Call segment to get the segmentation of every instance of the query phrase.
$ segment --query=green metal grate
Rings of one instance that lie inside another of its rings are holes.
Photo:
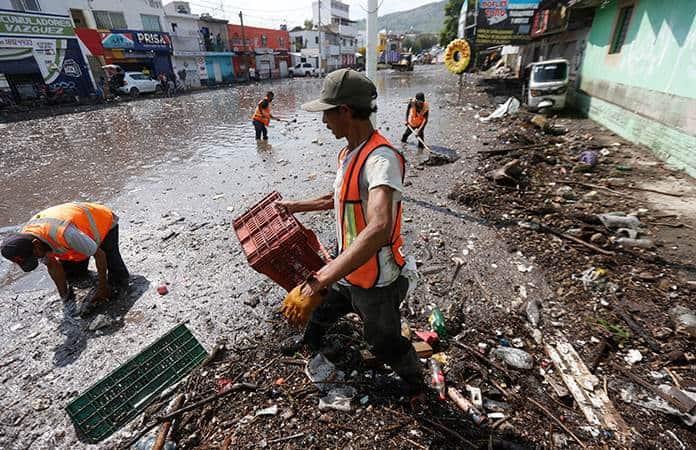
[[[66,409],[74,424],[93,444],[106,438],[136,417],[162,391],[182,378],[207,357],[207,353],[185,325],[181,324],[177,326],[141,352],[94,385],[82,395],[69,403]]]

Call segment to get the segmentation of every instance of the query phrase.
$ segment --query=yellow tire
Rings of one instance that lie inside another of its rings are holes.
[[[455,39],[446,48],[444,60],[446,66],[449,71],[455,74],[462,74],[467,68],[471,59],[471,49],[469,43],[463,39]]]

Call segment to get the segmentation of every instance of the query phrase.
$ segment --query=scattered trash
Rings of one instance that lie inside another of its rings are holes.
[[[108,316],[103,314],[99,314],[93,319],[88,327],[90,331],[94,331],[111,326],[113,323],[113,319]]]
[[[604,279],[607,273],[606,269],[600,268],[590,267],[581,274],[581,279],[583,286],[586,291],[591,288],[595,288],[603,286],[606,284],[606,280]]]
[[[418,285],[420,279],[420,275],[418,271],[415,258],[411,255],[408,255],[405,259],[405,263],[401,273],[402,276],[406,277],[409,283],[407,293],[407,298],[415,290]]]
[[[34,399],[31,403],[32,408],[36,411],[42,411],[48,409],[52,403],[50,399],[44,398],[36,398],[38,399]]]
[[[677,332],[686,333],[692,337],[696,337],[696,313],[692,310],[681,305],[676,305],[668,311]]]
[[[606,213],[597,215],[597,217],[602,223],[606,227],[611,229],[616,228],[625,228],[636,229],[640,227],[641,225],[639,218],[633,215],[624,215],[621,213]]]
[[[535,328],[539,325],[541,317],[541,302],[537,299],[532,299],[527,302],[526,306],[525,311],[527,318],[530,324]]]
[[[623,238],[619,238],[615,240],[615,244],[627,248],[638,248],[649,249],[654,247],[654,242],[649,239],[639,239]]]
[[[520,183],[521,175],[522,177],[523,170],[518,159],[515,159],[505,164],[503,167],[497,169],[490,173],[489,177],[497,184],[507,186],[515,186]]]
[[[308,377],[321,392],[327,393],[332,389],[341,387],[341,385],[330,383],[336,381],[342,381],[345,379],[345,375],[343,371],[337,369],[335,365],[325,357],[322,353],[318,353],[315,357],[308,361],[305,370],[305,372]]]
[[[632,349],[628,351],[626,356],[624,356],[624,360],[630,365],[632,365],[642,360],[642,356],[641,352],[635,349]]]
[[[488,417],[484,414],[477,410],[475,406],[468,400],[455,388],[450,386],[447,390],[447,394],[449,398],[453,400],[458,407],[464,411],[477,426],[482,426],[488,421]]]
[[[355,388],[348,386],[344,386],[331,389],[325,396],[320,398],[319,405],[319,410],[335,410],[344,412],[348,412],[352,410],[352,401],[357,393]]]
[[[520,369],[532,369],[534,365],[534,359],[530,354],[522,350],[515,348],[500,346],[492,350],[491,355],[505,362],[509,366]]]
[[[401,325],[401,334],[402,336],[410,341],[411,340],[411,336],[412,334],[410,326],[407,320],[403,319],[402,318]]]
[[[519,110],[520,106],[520,101],[513,97],[510,97],[492,113],[486,117],[478,117],[479,121],[486,123],[493,119],[498,119],[503,117],[507,115],[512,115],[516,114]]]
[[[444,401],[446,398],[446,389],[444,375],[441,368],[439,363],[435,359],[430,359],[429,362],[431,374],[431,383],[438,393],[440,399]]]
[[[658,396],[644,401],[640,400],[633,387],[629,385],[621,389],[620,394],[622,401],[629,403],[651,410],[679,417],[687,426],[693,426],[696,422],[696,409],[690,412],[682,412],[670,404],[664,399]],[[665,395],[668,395],[674,388],[665,384],[654,387]],[[692,401],[696,402],[696,393],[687,391],[679,391]]]
[[[158,439],[157,433],[151,433],[144,436],[137,442],[133,445],[131,447],[132,450],[150,450],[155,448],[155,444]],[[177,448],[176,444],[170,440],[166,440],[161,450],[176,450]]]
[[[437,342],[438,342],[439,338],[438,333],[437,333],[433,331],[416,331],[415,334],[422,340],[430,345],[432,345]]]
[[[465,388],[470,396],[471,402],[475,407],[480,409],[483,408],[483,403],[481,389],[477,387],[466,385]]]
[[[445,320],[443,315],[439,308],[435,306],[432,311],[428,319],[431,328],[439,337],[446,338],[447,332],[445,324]]]
[[[520,272],[524,273],[528,273],[532,271],[533,269],[533,265],[522,264],[518,264],[517,266],[517,270]]]
[[[162,296],[168,294],[169,290],[167,284],[163,282],[158,285],[157,290],[158,294]]]
[[[441,366],[447,366],[449,363],[449,358],[446,353],[442,352],[431,355],[431,358],[438,362]]]
[[[255,412],[255,416],[273,416],[277,415],[279,409],[277,405],[273,405],[267,408],[261,409],[260,409]]]

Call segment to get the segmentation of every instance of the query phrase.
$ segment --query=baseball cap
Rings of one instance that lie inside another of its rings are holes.
[[[24,272],[29,272],[35,269],[38,265],[38,260],[33,253],[33,244],[32,242],[34,238],[32,235],[18,233],[8,236],[0,245],[0,252],[5,258],[18,264]]]
[[[368,108],[372,105],[372,101],[377,98],[377,91],[373,82],[364,75],[356,71],[349,69],[340,69],[330,73],[325,79],[318,99],[309,102],[302,105],[302,109],[311,112],[319,112],[331,109],[344,104],[355,107]]]

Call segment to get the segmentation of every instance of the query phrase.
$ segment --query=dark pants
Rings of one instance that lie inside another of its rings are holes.
[[[256,120],[253,120],[253,124],[255,129],[255,133],[256,139],[257,140],[261,139],[262,134],[263,135],[263,139],[267,140],[268,138],[267,127],[262,123]]]
[[[105,252],[107,261],[107,268],[108,280],[110,284],[115,285],[128,281],[129,274],[119,250],[119,236],[118,225],[116,225],[106,235],[99,248]],[[85,260],[77,262],[63,261],[61,263],[67,278],[72,279],[86,276],[88,272],[89,257]]]
[[[405,143],[410,135],[412,134],[411,128],[416,129],[416,127],[406,127],[406,129],[402,137],[401,141]],[[424,132],[425,124],[421,129],[418,135],[423,142],[424,140]],[[418,144],[418,148],[424,148],[423,144],[419,141]]]
[[[409,340],[401,336],[401,324],[399,306],[407,293],[408,281],[405,277],[400,277],[389,286],[368,289],[344,286],[337,283],[332,286],[322,304],[315,310],[305,331],[304,340],[313,350],[319,350],[321,338],[332,325],[345,315],[352,312],[357,313],[363,321],[364,337],[374,355],[381,361],[389,365],[409,386],[415,392],[420,391],[424,385],[423,374],[416,354]]]

